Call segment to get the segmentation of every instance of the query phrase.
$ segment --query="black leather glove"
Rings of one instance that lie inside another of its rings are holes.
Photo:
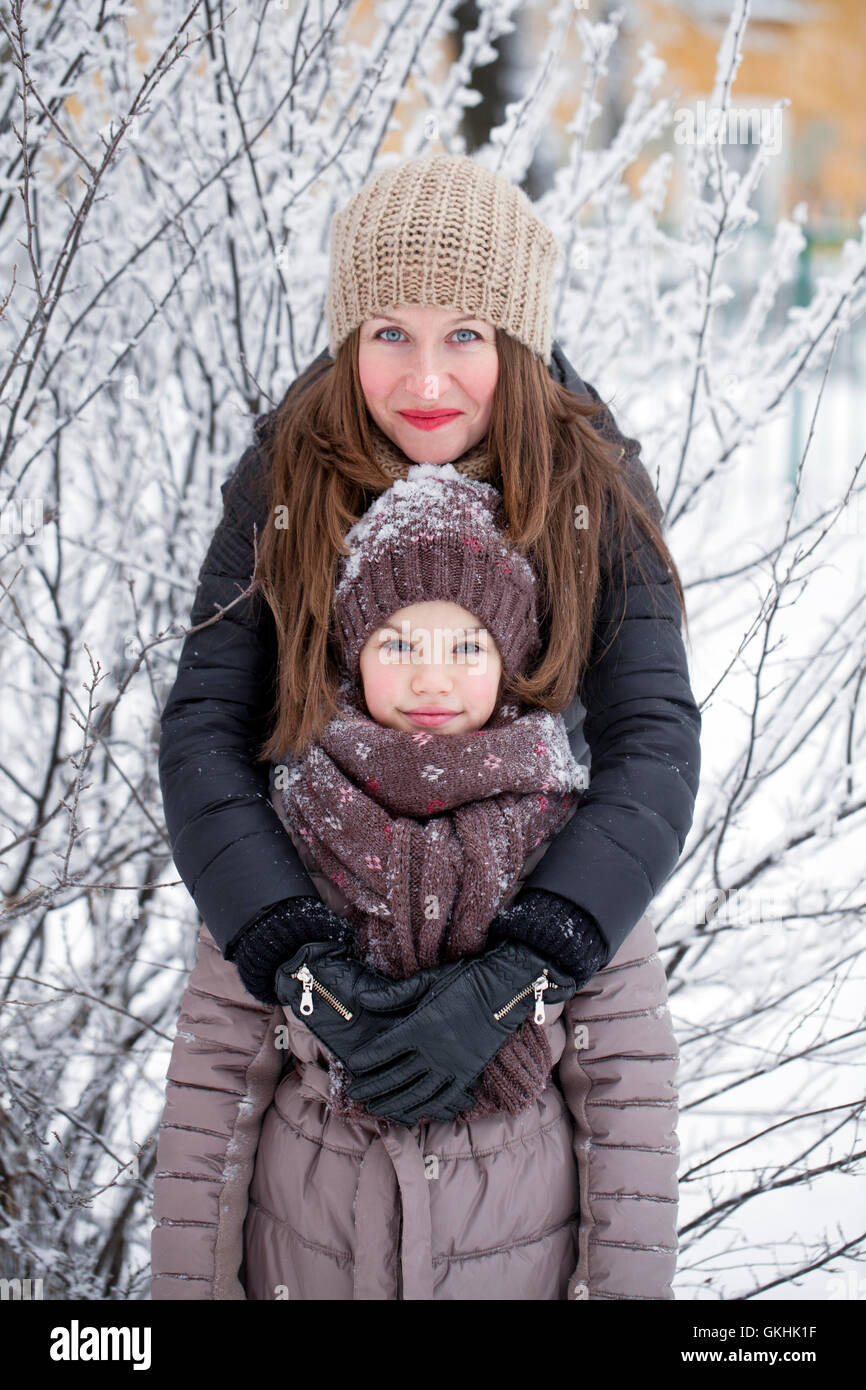
[[[279,1001],[273,986],[277,969],[306,942],[342,941],[349,942],[354,939],[348,919],[335,914],[316,896],[299,896],[282,901],[246,929],[229,948],[227,956],[235,965],[242,982],[250,994],[261,1002],[275,1006]]]
[[[472,1086],[509,1036],[532,1014],[543,1022],[543,1004],[564,1001],[576,993],[575,981],[521,943],[503,942],[487,948],[483,954],[429,970],[375,991],[373,998],[379,1012],[418,1003],[408,1016],[368,1043],[354,1050],[346,1062],[352,1077],[347,1090],[352,1099],[364,1105],[369,1112],[412,1126],[421,1119],[449,1118],[472,1104]],[[362,986],[357,993],[361,1004],[367,1003],[367,992]]]
[[[393,997],[392,988],[397,982],[377,971],[367,968],[354,956],[346,943],[314,942],[303,945],[292,958],[281,965],[276,974],[275,984],[278,1001],[300,1018],[330,1051],[351,1070],[354,1051],[379,1038],[385,1030],[400,1022],[413,1008],[420,990],[416,989],[405,1003]]]

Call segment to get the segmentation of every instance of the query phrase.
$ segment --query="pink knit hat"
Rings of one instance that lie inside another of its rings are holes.
[[[341,559],[334,604],[345,670],[352,682],[359,682],[361,650],[369,636],[397,611],[413,603],[438,600],[451,601],[473,614],[495,639],[506,677],[521,674],[540,648],[535,576],[527,560],[504,537],[506,521],[502,497],[493,486],[459,473],[452,464],[411,464],[405,479],[399,479],[378,496],[365,515],[344,536],[351,553]]]

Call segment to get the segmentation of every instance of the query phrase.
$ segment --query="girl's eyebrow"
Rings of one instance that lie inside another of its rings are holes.
[[[488,631],[483,627],[467,627],[454,630],[454,637],[460,636],[461,637],[473,635],[484,635]],[[378,630],[377,635],[378,639],[402,638],[403,634],[398,632],[396,628],[391,628],[387,627]]]

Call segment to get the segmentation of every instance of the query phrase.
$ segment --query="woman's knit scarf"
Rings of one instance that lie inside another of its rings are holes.
[[[501,706],[483,729],[455,735],[397,730],[379,725],[362,710],[345,684],[338,698],[339,711],[302,760],[287,760],[286,785],[277,791],[285,824],[306,843],[317,866],[333,880],[348,901],[359,956],[367,966],[401,980],[423,969],[482,952],[496,910],[515,897],[524,860],[541,841],[554,836],[574,811],[574,790],[581,785],[581,767],[574,761],[561,715],[510,705]],[[544,1091],[553,1063],[545,1031],[529,1019],[510,1036],[480,1076],[473,1107],[458,1118],[470,1119],[502,1109],[518,1114]],[[332,1108],[345,1116],[367,1114],[347,1095],[345,1068],[334,1058],[330,1067]]]

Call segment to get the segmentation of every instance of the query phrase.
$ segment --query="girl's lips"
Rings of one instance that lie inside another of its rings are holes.
[[[459,712],[457,711],[444,711],[436,713],[423,713],[416,711],[403,711],[406,717],[411,721],[419,724],[423,726],[436,726],[455,718]]]
[[[444,413],[416,414],[401,411],[399,412],[406,421],[416,427],[423,430],[431,430],[448,423],[463,413],[458,411]]]

